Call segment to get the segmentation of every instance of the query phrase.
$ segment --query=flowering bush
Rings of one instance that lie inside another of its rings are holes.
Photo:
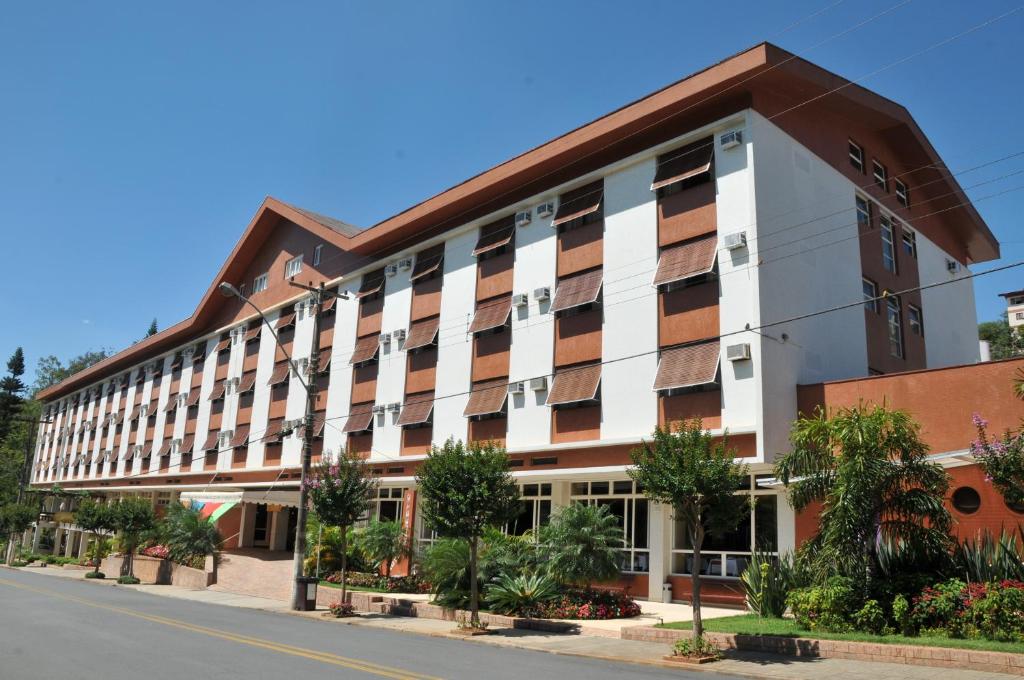
[[[802,588],[791,591],[787,598],[787,603],[800,627],[809,630],[819,630],[835,632],[844,632],[853,628],[852,618],[859,608],[851,580],[845,577],[833,576],[823,585]],[[865,612],[865,620],[870,612]]]
[[[1009,504],[1024,504],[1024,433],[1006,430],[1001,439],[991,438],[987,432],[988,422],[976,413],[972,419],[979,435],[971,445],[971,452],[984,470],[987,478],[999,491]]]
[[[543,618],[597,620],[635,617],[640,614],[640,606],[624,592],[598,589],[573,589],[564,591],[559,597],[538,607],[538,616]]]
[[[157,544],[143,548],[140,552],[143,555],[156,558],[165,559],[169,558],[170,552],[166,546]]]
[[[336,601],[331,603],[328,607],[332,615],[337,618],[356,616],[353,604],[346,602]]]
[[[1024,582],[1013,580],[994,581],[986,584],[965,582],[953,579],[925,589],[922,594],[914,599],[910,617],[911,624],[918,630],[940,631],[954,638],[980,638],[1003,641],[1024,641]]]
[[[417,575],[388,578],[378,574],[363,572],[348,572],[346,581],[349,586],[372,588],[392,593],[426,593],[431,592],[430,584]],[[337,571],[328,575],[324,580],[331,583],[341,584],[341,572]]]

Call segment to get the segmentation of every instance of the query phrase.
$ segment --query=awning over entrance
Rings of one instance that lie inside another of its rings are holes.
[[[180,498],[183,503],[188,503],[199,505],[203,516],[215,521],[232,508],[240,503],[275,505],[289,507],[299,507],[299,492],[295,490],[265,490],[257,489],[243,490],[235,489],[229,490],[223,489],[206,491],[182,492]]]

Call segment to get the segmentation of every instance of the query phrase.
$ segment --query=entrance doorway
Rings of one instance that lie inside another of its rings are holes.
[[[290,552],[295,550],[295,535],[297,524],[298,508],[287,508],[287,527],[286,550]]]
[[[269,547],[269,513],[266,504],[257,504],[254,519],[253,542],[253,547]]]

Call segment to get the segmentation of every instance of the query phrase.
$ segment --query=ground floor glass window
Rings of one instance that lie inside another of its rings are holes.
[[[649,502],[631,480],[615,481],[573,482],[570,488],[570,501],[608,507],[611,513],[617,518],[623,533],[623,548],[622,571],[627,572],[647,573],[650,567],[649,540]]]

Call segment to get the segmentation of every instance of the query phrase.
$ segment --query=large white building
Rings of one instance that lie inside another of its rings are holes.
[[[402,519],[423,542],[430,539],[415,513],[414,469],[432,445],[449,439],[498,440],[506,446],[523,489],[524,510],[516,532],[544,521],[553,509],[575,500],[607,504],[623,519],[625,579],[635,595],[659,597],[666,581],[684,598],[691,561],[667,509],[647,503],[626,476],[630,450],[659,425],[694,415],[730,442],[754,473],[745,492],[758,496],[749,523],[712,545],[703,568],[726,598],[753,546],[785,551],[797,542],[793,512],[774,487],[762,486],[798,412],[797,385],[978,361],[973,288],[967,266],[998,257],[998,245],[926,138],[904,108],[769,44],[761,44],[523,154],[364,230],[269,198],[265,201],[190,318],[70,378],[42,394],[52,424],[41,428],[32,479],[35,485],[91,489],[108,495],[150,493],[164,503],[178,497],[235,505],[218,520],[235,545],[287,548],[297,490],[304,394],[284,351],[304,365],[313,341],[311,305],[287,277],[353,293],[331,305],[318,341],[329,357],[316,379],[322,391],[316,413],[317,454],[350,449],[364,453],[382,475],[381,515]],[[284,348],[248,307],[215,291],[222,280],[240,287],[267,315]],[[955,282],[918,292],[919,284]]]

